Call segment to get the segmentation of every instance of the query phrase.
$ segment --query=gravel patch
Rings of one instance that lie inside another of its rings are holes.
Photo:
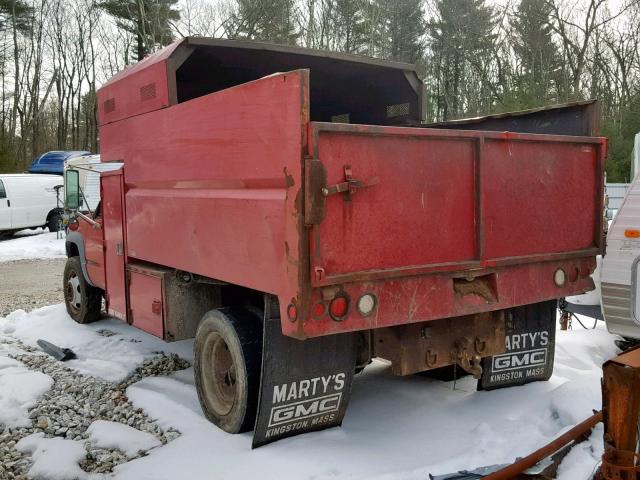
[[[27,368],[44,373],[55,380],[50,390],[43,394],[29,413],[32,425],[24,428],[10,428],[0,425],[0,478],[26,480],[32,463],[31,457],[16,450],[16,444],[23,438],[35,433],[42,432],[46,438],[58,437],[83,442],[87,456],[79,463],[83,471],[94,473],[110,473],[115,466],[147,454],[144,450],[131,457],[116,449],[95,448],[88,439],[87,429],[96,419],[118,422],[154,436],[164,445],[181,435],[174,429],[163,430],[139,408],[134,408],[125,393],[127,387],[145,377],[166,375],[190,367],[190,363],[174,354],[158,353],[135,370],[129,377],[117,384],[93,377],[80,374],[36,349],[16,340],[0,338],[1,343],[11,343],[13,354],[8,356],[23,363]]]
[[[63,302],[62,281],[65,259],[42,259],[40,260],[23,260],[7,262],[0,262],[0,279],[2,279],[2,287],[0,291],[0,316],[5,316],[19,308],[28,311],[48,305],[55,304]]]

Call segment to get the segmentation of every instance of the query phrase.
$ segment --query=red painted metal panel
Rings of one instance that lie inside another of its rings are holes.
[[[345,166],[350,166],[352,177],[370,186],[358,189],[351,197],[342,192],[326,198],[325,218],[313,227],[310,237],[312,253],[311,282],[316,286],[437,271],[460,270],[497,265],[506,261],[520,263],[543,260],[540,256],[558,253],[567,254],[601,248],[603,138],[452,131],[312,123],[311,150],[327,169],[327,185],[345,182]]]
[[[128,256],[134,258],[203,275],[279,295],[284,309],[291,299],[299,296],[300,247],[306,248],[306,236],[299,233],[302,228],[299,194],[302,181],[302,158],[308,118],[308,71],[297,71],[276,75],[191,100],[174,106],[101,126],[101,153],[103,160],[122,159],[125,165]]]
[[[103,229],[94,227],[87,222],[81,220],[79,223],[79,230],[84,239],[85,254],[86,262],[86,267],[89,278],[94,285],[103,289],[105,288],[104,258],[103,239]],[[98,219],[98,223],[102,223],[101,219]]]
[[[98,106],[98,124],[102,125],[136,115],[159,109],[169,105],[169,87],[166,61],[181,41],[177,41],[173,45],[147,57],[143,60],[119,73],[99,89],[97,94]]]
[[[103,220],[105,255],[105,276],[107,292],[107,310],[109,314],[121,319],[126,320],[127,307],[125,275],[124,238],[123,226],[125,221],[123,199],[123,183],[121,170],[114,172],[105,172],[101,174],[101,192]]]
[[[507,138],[486,139],[481,161],[484,209],[485,258],[494,258],[579,250],[594,246],[594,224],[600,212],[594,198],[594,192],[599,190],[598,179],[599,166],[598,145],[579,143],[560,143],[541,139],[537,141],[512,141]]]
[[[344,166],[351,165],[353,177],[365,182],[378,177],[379,182],[354,194],[349,202],[343,194],[331,195],[326,202],[326,218],[312,231],[312,237],[320,240],[315,246],[320,255],[320,260],[315,266],[323,268],[327,276],[378,269],[390,269],[405,266],[472,260],[475,256],[476,244],[475,209],[475,144],[469,140],[453,138],[436,139],[396,136],[349,134],[338,132],[321,132],[317,156],[327,168],[327,183],[330,185],[345,181]]]
[[[569,272],[583,268],[585,273],[595,269],[595,257],[526,264],[518,264],[473,273],[491,276],[496,299],[490,302],[477,295],[459,295],[454,288],[454,277],[449,274],[435,274],[393,278],[385,280],[356,282],[342,285],[343,290],[350,298],[349,314],[340,322],[335,321],[326,313],[319,318],[314,316],[304,324],[304,334],[309,337],[434,320],[508,308],[580,293],[593,289],[593,282],[588,275],[580,276],[560,287],[555,285],[553,277],[557,267]],[[373,314],[365,318],[356,308],[357,299],[364,293],[374,293],[378,299],[378,304]],[[322,298],[321,289],[315,289],[311,299],[311,305],[321,302],[325,303],[325,313],[328,309],[328,302]],[[289,322],[289,327],[284,323],[285,331],[292,335],[297,333]]]
[[[158,337],[163,338],[164,333],[162,296],[162,278],[158,276],[143,273],[136,271],[129,271],[129,294],[131,321],[133,326]]]

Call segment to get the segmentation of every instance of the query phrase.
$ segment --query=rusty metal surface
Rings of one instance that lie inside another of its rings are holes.
[[[638,416],[640,412],[640,361],[640,349],[636,349],[626,352],[606,362],[603,366],[603,382],[602,386],[603,408],[605,431],[605,450],[612,449],[626,451],[635,451],[638,440]]]
[[[505,350],[505,326],[503,312],[493,312],[412,324],[374,330],[372,334],[372,355],[392,361],[392,372],[396,375],[407,375],[457,363],[466,370],[465,363],[470,370],[474,357],[495,355]]]
[[[510,480],[515,478],[527,469],[532,467],[545,458],[553,454],[569,443],[588,433],[598,422],[602,421],[602,412],[598,412],[593,415],[571,429],[551,442],[532,453],[503,469],[483,477],[484,480]]]
[[[600,473],[603,480],[637,480],[640,476],[640,454],[632,451],[617,450],[613,449],[606,451],[603,455]]]
[[[544,134],[598,136],[600,132],[600,106],[596,100],[583,101],[560,104],[522,111],[504,113],[472,118],[454,120],[424,125],[425,127],[470,130],[503,131]]]
[[[602,394],[604,429],[604,438],[605,452],[602,458],[602,465],[599,477],[606,480],[635,480],[640,477],[640,467],[637,466],[639,458],[637,452],[639,436],[638,429],[638,421],[640,410],[640,347],[627,351],[615,357],[604,363],[603,368]]]

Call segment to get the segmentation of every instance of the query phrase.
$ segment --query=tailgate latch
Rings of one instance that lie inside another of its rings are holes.
[[[358,188],[366,188],[379,183],[379,178],[375,177],[365,181],[358,180],[353,178],[352,170],[350,165],[345,165],[344,168],[345,181],[331,186],[323,187],[321,191],[323,196],[326,197],[339,193],[345,193],[345,201],[350,201],[352,196],[357,192]]]

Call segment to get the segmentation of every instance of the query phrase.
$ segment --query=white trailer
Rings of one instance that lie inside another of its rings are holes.
[[[602,263],[601,282],[602,307],[608,331],[630,339],[640,339],[640,293],[638,289],[640,285],[640,272],[638,268],[640,261],[640,176],[636,176],[634,180],[629,187],[620,208],[610,224],[607,240],[607,251]]]

